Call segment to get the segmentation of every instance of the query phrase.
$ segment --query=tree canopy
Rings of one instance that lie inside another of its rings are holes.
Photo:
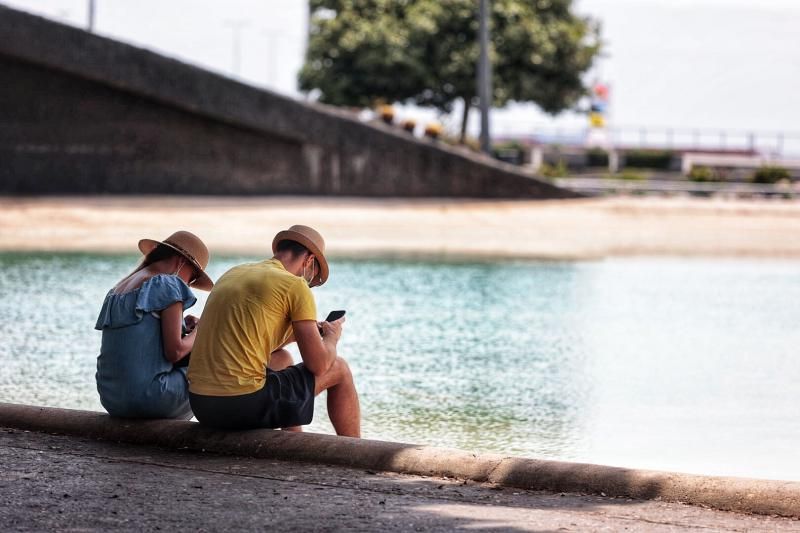
[[[334,105],[370,106],[378,102],[412,101],[419,105],[435,107],[450,113],[456,100],[463,99],[468,110],[476,95],[476,77],[478,54],[478,0],[310,0],[311,26],[306,61],[299,75],[300,89],[307,91],[319,89],[320,101]],[[491,39],[490,57],[493,71],[493,105],[501,107],[510,101],[533,102],[549,113],[555,114],[574,105],[586,93],[582,78],[599,52],[599,28],[596,22],[573,13],[571,0],[492,0],[490,25]]]

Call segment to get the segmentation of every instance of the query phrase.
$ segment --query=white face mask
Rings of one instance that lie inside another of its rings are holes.
[[[306,277],[306,270],[307,268],[305,264],[303,266],[303,272],[302,277],[307,283],[309,287],[309,289],[312,285],[314,278],[315,271],[314,264],[312,261],[311,271],[310,272],[311,276],[310,279]]]
[[[173,275],[178,276],[181,270],[185,265],[185,261],[183,260],[181,260],[179,265],[177,269],[174,273]]]

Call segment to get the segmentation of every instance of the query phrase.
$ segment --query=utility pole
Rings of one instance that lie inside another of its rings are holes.
[[[232,65],[234,74],[239,77],[241,73],[241,31],[247,24],[246,20],[240,19],[230,20],[225,22],[225,26],[232,29],[233,40],[233,44],[232,55],[233,53]]]
[[[268,56],[268,64],[267,83],[270,89],[277,90],[277,76],[279,51],[278,50],[278,42],[279,36],[268,30],[265,33],[268,43],[267,58]]]
[[[87,32],[94,32],[95,24],[95,0],[88,0],[88,17]]]
[[[292,34],[288,33],[276,28],[264,28],[263,34],[267,40],[267,52],[266,56],[268,61],[267,67],[267,84],[270,89],[279,92],[278,87],[280,64],[281,41],[292,39]]]
[[[489,154],[491,153],[490,125],[489,117],[492,100],[492,82],[491,67],[489,59],[489,23],[490,9],[489,0],[480,0],[479,21],[479,30],[480,52],[477,81],[481,115],[480,145],[483,152]]]

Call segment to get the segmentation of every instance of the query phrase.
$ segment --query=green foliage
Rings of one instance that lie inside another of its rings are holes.
[[[525,148],[523,144],[518,140],[506,140],[508,141],[497,142],[492,145],[493,150],[497,151],[502,150],[514,150],[523,151]]]
[[[371,106],[377,101],[411,101],[449,113],[457,98],[471,103],[476,95],[476,67],[478,56],[478,2],[474,0],[311,0],[311,35],[305,63],[299,75],[300,88],[306,91],[317,89],[321,92],[320,101],[334,105]],[[593,20],[572,14],[572,0],[492,0],[491,24],[494,104],[501,107],[510,101],[533,101],[548,113],[556,113],[573,105],[585,93],[582,77],[600,51],[599,27]]]
[[[645,173],[632,169],[626,169],[621,172],[612,176],[614,179],[618,179],[634,181],[647,181],[648,177]]]
[[[716,170],[705,166],[693,166],[687,176],[690,181],[697,182],[710,182],[721,181],[721,177]]]
[[[553,178],[566,177],[569,173],[567,165],[565,164],[563,160],[559,160],[555,165],[552,165],[545,163],[542,164],[539,170],[540,175],[546,178]]]
[[[671,166],[673,157],[673,152],[668,150],[632,150],[625,153],[625,166],[640,168],[668,170]]]
[[[492,146],[492,154],[496,159],[516,165],[520,165],[523,164],[525,148],[520,141],[513,140],[494,143]]]
[[[587,162],[587,167],[608,167],[609,163],[609,157],[608,153],[604,150],[597,148],[593,148],[588,150],[586,154]]]
[[[790,180],[790,173],[786,168],[778,166],[763,166],[756,170],[750,178],[753,183],[770,184],[774,184],[783,181]]]
[[[444,131],[439,139],[446,144],[468,149],[473,152],[481,152],[481,148],[479,139],[468,136],[463,139],[448,133]]]

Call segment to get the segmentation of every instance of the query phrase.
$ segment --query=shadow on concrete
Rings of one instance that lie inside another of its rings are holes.
[[[605,512],[611,511],[619,517],[632,514],[622,508],[632,503],[590,496],[537,493],[449,479],[423,478],[292,461],[280,461],[98,441],[86,438],[58,436],[14,430],[0,431],[0,460],[5,466],[0,482],[5,501],[0,502],[0,519],[4,524],[25,529],[106,529],[121,525],[143,529],[249,529],[268,526],[280,529],[416,530],[439,531],[470,529],[516,531],[552,531],[561,527],[589,529],[608,525]]]

